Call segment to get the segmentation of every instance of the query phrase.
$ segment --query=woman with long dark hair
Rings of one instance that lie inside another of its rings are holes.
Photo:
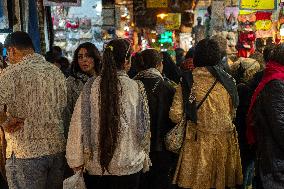
[[[99,74],[101,66],[101,58],[100,53],[96,46],[91,43],[87,42],[80,45],[79,45],[77,49],[75,50],[73,60],[71,66],[71,74],[67,79],[67,96],[68,100],[66,109],[65,122],[66,135],[67,135],[69,126],[74,108],[76,102],[83,88],[83,87],[90,77],[97,77]]]
[[[131,45],[127,40],[121,39],[116,39],[109,42],[106,47],[103,54],[102,67],[101,75],[94,80],[89,80],[86,84],[76,104],[71,122],[66,151],[68,164],[72,168],[76,171],[80,171],[84,167],[86,171],[85,179],[87,188],[106,189],[135,189],[139,186],[140,171],[149,169],[149,160],[148,156],[150,147],[150,125],[147,97],[142,84],[131,79],[127,76],[126,71],[130,66]]]

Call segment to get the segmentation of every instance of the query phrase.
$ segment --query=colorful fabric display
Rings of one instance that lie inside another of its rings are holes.
[[[249,57],[254,51],[255,50],[254,45],[254,41],[256,40],[256,36],[254,32],[252,31],[248,32],[241,32],[239,33],[238,50],[238,56],[241,57]]]
[[[249,31],[247,32],[251,31],[254,31],[255,29],[255,27],[254,22],[251,22],[248,21],[244,22],[239,22],[239,26],[241,27],[239,27],[241,31]]]
[[[272,37],[273,35],[272,26],[273,28],[273,23],[271,19],[272,19],[272,12],[257,12],[256,15],[255,13],[257,21],[255,22],[256,34],[256,38],[263,38]]]
[[[239,12],[239,8],[237,7],[226,7],[225,9],[225,13],[226,19],[229,19],[232,14],[235,18],[238,18]]]
[[[256,15],[254,14],[248,14],[246,15],[239,15],[238,18],[239,22],[247,22],[245,21],[251,22],[255,22],[256,20]]]
[[[209,33],[211,34],[215,32],[219,32],[223,31],[224,27],[225,18],[224,17],[225,5],[224,1],[213,1],[212,4],[212,12],[210,24],[211,24],[210,31]]]
[[[1,0],[0,3],[0,29],[8,29],[9,27],[8,15],[7,6],[7,1],[3,1]]]
[[[272,27],[272,21],[270,20],[259,20],[255,22],[255,26],[256,30],[262,30],[266,31],[271,29]]]
[[[239,41],[241,42],[254,41],[256,39],[255,34],[254,32],[250,32],[246,33],[244,32],[240,32],[239,37]]]
[[[256,11],[246,10],[240,10],[239,13],[239,15],[247,15],[256,13]]]
[[[260,30],[256,31],[256,38],[266,38],[274,36],[273,35],[273,31],[271,30],[263,31],[265,30]]]
[[[258,12],[254,15],[256,15],[256,20],[271,20],[272,14],[272,12]]]
[[[28,32],[30,36],[32,39],[33,43],[35,47],[35,51],[38,53],[41,53],[40,33],[39,28],[38,12],[37,8],[37,4],[36,0],[29,0],[29,19]]]

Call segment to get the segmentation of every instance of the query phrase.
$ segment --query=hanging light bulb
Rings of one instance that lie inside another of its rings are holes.
[[[168,16],[168,14],[162,13],[160,14],[159,14],[156,16],[160,18],[163,19]]]

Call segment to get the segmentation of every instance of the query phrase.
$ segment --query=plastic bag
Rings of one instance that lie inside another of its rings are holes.
[[[82,172],[80,171],[78,172],[72,176],[64,180],[63,185],[63,189],[86,189],[86,188]]]

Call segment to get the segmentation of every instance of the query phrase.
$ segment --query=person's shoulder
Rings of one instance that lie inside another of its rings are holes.
[[[171,82],[163,80],[161,83],[161,87],[165,90],[170,92],[174,92],[175,90],[175,86],[176,88],[177,84],[173,85]]]
[[[70,88],[77,88],[80,84],[80,82],[83,82],[81,80],[76,78],[73,76],[69,76],[66,80],[67,87]]]
[[[132,87],[133,87],[137,88],[139,84],[140,85],[143,85],[144,86],[143,82],[139,80],[135,80],[128,77],[123,77],[125,78],[120,78],[123,80]]]
[[[283,93],[282,95],[284,95],[284,84],[284,80],[280,80],[276,79],[271,81],[267,84],[266,89],[267,89],[273,93],[275,91],[282,91]]]
[[[14,65],[10,65],[12,66],[9,66],[1,71],[0,78],[2,80],[7,80],[7,79],[9,80],[16,77],[17,75],[18,77],[20,72],[21,73]]]
[[[67,83],[73,82],[77,79],[71,75],[66,79]]]
[[[1,70],[1,75],[0,76],[7,75],[7,74],[11,74],[11,73],[16,71],[17,69],[18,68],[14,65],[11,65]]]
[[[280,99],[284,101],[284,81],[282,80],[273,80],[271,81],[265,85],[264,89],[261,92],[259,96],[260,100],[261,98],[263,102],[267,102],[266,99]]]

